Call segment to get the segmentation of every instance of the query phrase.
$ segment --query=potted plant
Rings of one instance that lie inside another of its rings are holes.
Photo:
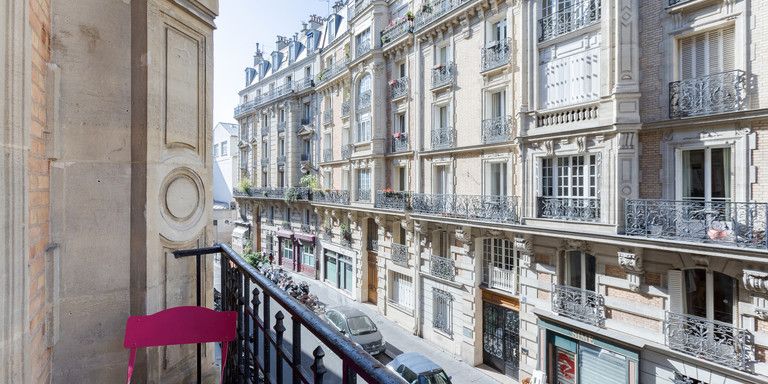
[[[406,14],[406,19],[409,21],[413,21],[415,17],[414,18],[414,14],[410,11],[409,10]]]
[[[239,180],[237,187],[237,190],[243,193],[250,195],[251,193],[251,186],[252,186],[249,178],[245,177],[244,177]]]
[[[388,43],[390,41],[390,37],[387,35],[385,35],[381,37],[381,43],[384,44]]]
[[[392,79],[390,80],[389,81],[389,85],[392,86],[396,85],[397,83],[397,79]]]
[[[406,139],[406,135],[405,132],[396,132],[393,134],[393,138],[400,140],[404,140]]]
[[[285,202],[288,203],[292,203],[297,201],[299,196],[299,190],[295,187],[291,187],[286,190],[284,197]]]

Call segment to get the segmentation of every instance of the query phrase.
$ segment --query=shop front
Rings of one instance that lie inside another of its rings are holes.
[[[546,368],[547,375],[550,383],[559,384],[637,384],[639,375],[638,353],[608,340],[591,335],[584,332],[571,329],[564,325],[539,319],[538,324],[540,331],[540,340],[546,340],[540,352],[544,357],[541,362]]]
[[[353,284],[354,280],[353,275],[353,261],[352,257],[345,255],[326,249],[324,252],[324,280],[335,287],[351,293],[353,290]]]
[[[507,297],[483,290],[483,325],[482,329],[483,339],[483,362],[503,374],[517,380],[519,373],[519,300],[514,297]]]
[[[315,253],[315,236],[309,234],[299,233],[295,233],[294,255],[296,255],[297,270],[303,274],[313,278],[317,278],[317,265]]]

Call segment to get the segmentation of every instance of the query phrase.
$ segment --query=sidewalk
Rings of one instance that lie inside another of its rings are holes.
[[[306,281],[310,286],[310,292],[314,293],[329,308],[340,305],[349,305],[358,308],[371,318],[377,326],[387,344],[386,358],[378,358],[384,362],[388,362],[397,355],[404,352],[417,352],[426,356],[443,368],[448,375],[452,377],[452,382],[456,384],[474,383],[489,384],[499,384],[499,382],[488,376],[478,369],[445,352],[423,339],[413,335],[409,331],[378,313],[375,307],[369,304],[361,304],[324,283],[296,274],[291,274],[296,281]]]

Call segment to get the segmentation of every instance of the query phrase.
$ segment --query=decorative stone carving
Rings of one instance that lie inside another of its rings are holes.
[[[582,240],[578,240],[564,239],[561,243],[561,248],[568,250],[578,250],[586,252],[590,252],[591,248],[588,242]]]
[[[577,152],[580,153],[585,153],[586,151],[586,137],[582,136],[580,136],[576,138]]]
[[[698,266],[707,267],[709,266],[709,259],[707,256],[697,255],[691,255],[691,257],[696,265]]]
[[[553,156],[555,151],[554,150],[554,144],[553,140],[547,140],[545,141],[544,142],[544,146],[547,156]]]
[[[532,236],[528,235],[523,236],[525,237],[519,237],[515,238],[514,246],[518,253],[520,261],[520,266],[524,268],[528,268],[532,265],[533,257],[533,245]]]
[[[641,278],[644,273],[642,253],[629,250],[625,250],[623,249],[618,251],[618,264],[625,270],[630,289],[635,292],[639,290],[641,283]]]
[[[472,244],[472,240],[471,233],[470,229],[468,227],[466,230],[462,228],[458,228],[455,232],[455,239],[460,242],[466,245],[470,245]]]
[[[751,292],[762,294],[768,294],[768,272],[759,271],[753,270],[748,270],[744,269],[742,277],[743,283],[745,289]]]
[[[634,147],[634,141],[635,133],[633,132],[622,132],[619,136],[619,149],[633,149]]]

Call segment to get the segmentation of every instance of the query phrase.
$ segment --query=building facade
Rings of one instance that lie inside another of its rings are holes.
[[[224,123],[217,123],[213,130],[213,142],[211,152],[214,160],[213,181],[213,198],[215,202],[225,203],[229,203],[234,201],[232,192],[235,186],[234,183],[238,178],[239,151],[238,147],[239,135],[239,128],[236,124]]]
[[[764,382],[768,377],[768,238],[766,234],[768,179],[764,176],[767,112],[758,82],[768,69],[759,58],[768,45],[761,20],[768,10],[762,3],[739,0],[539,0],[535,1],[469,0],[406,1],[362,0],[336,3],[329,17],[312,16],[298,35],[278,38],[274,52],[257,51],[234,115],[240,123],[240,178],[248,178],[252,187],[234,192],[242,214],[250,220],[252,241],[281,265],[324,281],[357,300],[372,303],[389,318],[469,362],[514,381],[543,374],[549,382],[683,383]]]

